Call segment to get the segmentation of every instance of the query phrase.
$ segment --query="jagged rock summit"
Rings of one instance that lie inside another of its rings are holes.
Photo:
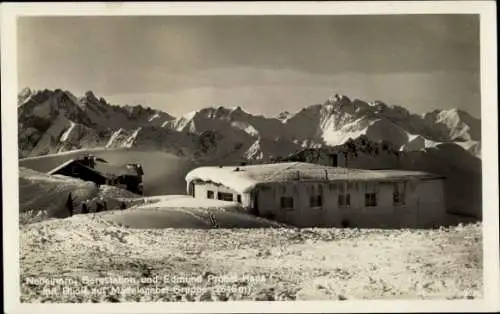
[[[219,106],[207,107],[175,118],[165,112],[138,105],[115,106],[88,90],[81,98],[60,89],[35,91],[25,87],[18,96],[19,144],[21,157],[33,156],[91,147],[123,147],[171,151],[191,156],[207,154],[215,158],[265,160],[288,155],[303,148],[335,146],[363,136],[374,142],[389,141],[399,150],[408,151],[424,150],[444,143],[457,145],[476,156],[480,156],[480,121],[463,111],[455,109],[437,110],[421,115],[413,114],[402,106],[390,106],[379,100],[371,102],[350,98],[339,93],[332,95],[324,103],[307,106],[293,113],[285,111],[274,117],[254,115],[237,106],[230,108]]]

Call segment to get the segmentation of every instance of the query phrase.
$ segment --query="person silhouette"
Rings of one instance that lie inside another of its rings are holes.
[[[84,214],[88,214],[89,212],[88,206],[87,206],[86,202],[82,202],[82,208],[81,213]]]
[[[66,207],[69,213],[69,216],[71,216],[73,215],[74,203],[73,205],[72,193],[70,192],[68,196],[68,198],[66,202]]]
[[[96,211],[94,212],[101,212],[103,210],[103,206],[101,202],[102,201],[97,201],[96,204]]]

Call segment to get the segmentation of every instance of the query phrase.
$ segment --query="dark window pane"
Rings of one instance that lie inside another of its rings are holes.
[[[233,194],[229,193],[218,192],[218,198],[219,200],[228,201],[233,201]]]
[[[294,205],[294,202],[293,197],[281,197],[280,201],[281,205],[280,203],[282,209],[293,209]]]
[[[207,193],[207,198],[209,199],[213,199],[214,197],[214,192],[210,190],[208,190]]]

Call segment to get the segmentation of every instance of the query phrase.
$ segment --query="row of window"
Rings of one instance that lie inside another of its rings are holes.
[[[350,194],[338,194],[338,206],[342,208],[346,208],[350,207],[351,203],[351,199]],[[365,193],[365,207],[377,207],[377,193]],[[294,209],[294,197],[281,197],[280,205],[282,209]],[[396,190],[393,194],[393,205],[405,205],[404,195]],[[310,207],[321,207],[323,199],[321,195],[310,196]]]
[[[105,184],[108,185],[116,185],[120,183],[120,180],[116,179],[106,179],[106,180]]]
[[[234,201],[234,197],[232,193],[217,192],[217,198],[218,200],[227,201]],[[214,191],[208,190],[207,191],[207,198],[210,199],[214,199]],[[241,196],[239,193],[237,196],[237,202],[240,203],[241,203]]]
[[[338,194],[338,206],[342,208],[346,208],[350,207],[351,203],[351,199],[350,194],[346,193]],[[370,192],[365,194],[365,207],[377,207],[377,192]],[[405,201],[404,192],[401,191],[401,189],[396,188],[393,194],[393,205],[404,205]],[[281,197],[280,201],[280,205],[282,209],[294,209],[294,198],[290,196],[286,197]],[[323,199],[322,194],[310,196],[309,205],[311,207],[323,207]],[[218,192],[217,197],[218,200],[227,201],[234,201],[234,197],[232,193]],[[207,194],[207,199],[214,199],[215,195],[214,191],[208,189]],[[237,196],[237,202],[241,204],[241,196],[239,193]]]

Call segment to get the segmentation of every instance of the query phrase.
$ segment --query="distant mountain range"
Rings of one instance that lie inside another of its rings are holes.
[[[164,112],[140,106],[118,106],[109,104],[105,99],[97,97],[90,91],[78,98],[70,92],[58,89],[38,91],[26,89],[19,94],[18,102],[19,142],[19,158],[50,154],[79,149],[103,147],[110,148],[128,148],[141,151],[156,151],[167,152],[206,164],[257,163],[273,161],[303,161],[329,164],[332,154],[348,154],[348,167],[371,169],[401,169],[427,171],[445,176],[445,191],[449,212],[481,217],[482,202],[481,185],[482,171],[480,155],[481,139],[481,122],[460,109],[436,110],[422,115],[412,114],[402,107],[387,105],[379,101],[369,103],[339,95],[335,95],[323,103],[306,107],[296,113],[284,112],[274,117],[257,116],[246,112],[241,108],[209,107],[176,118]]]
[[[351,139],[356,139],[363,135],[373,142],[387,141],[400,151],[417,151],[450,143],[460,146],[475,156],[480,156],[481,136],[480,120],[461,110],[436,110],[422,115],[412,114],[403,107],[387,105],[379,101],[369,103],[356,99],[352,100],[342,95],[335,95],[323,103],[305,107],[297,113],[284,112],[275,117],[256,116],[246,112],[242,108],[208,107],[176,118],[164,112],[140,106],[119,106],[109,104],[105,99],[96,97],[90,90],[81,97],[74,96],[71,92],[58,89],[36,91],[26,88],[18,96],[19,148],[20,157],[34,156],[92,147],[124,147],[167,151],[195,158],[214,158],[228,160],[266,160],[289,155],[306,148],[328,147],[342,144]]]

